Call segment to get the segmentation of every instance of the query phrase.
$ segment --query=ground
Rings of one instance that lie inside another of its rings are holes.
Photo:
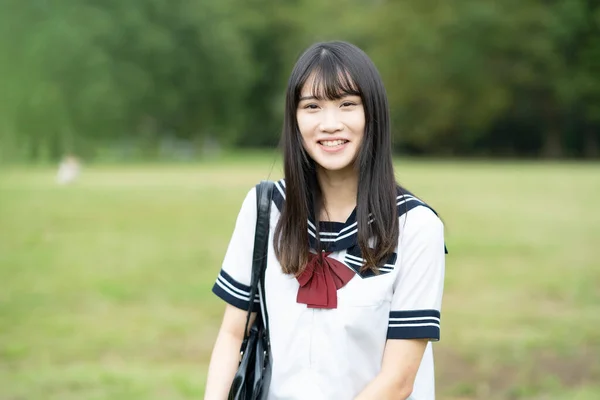
[[[245,155],[185,165],[84,165],[80,179],[74,185],[56,186],[53,167],[17,167],[0,169],[0,399],[62,399],[202,399],[207,364],[224,305],[210,292],[243,198],[251,186],[261,179],[276,179],[282,175],[279,160],[271,154]],[[397,179],[432,205],[444,219],[448,249],[446,286],[442,315],[442,340],[434,346],[439,399],[600,399],[600,164],[504,162],[397,161]]]

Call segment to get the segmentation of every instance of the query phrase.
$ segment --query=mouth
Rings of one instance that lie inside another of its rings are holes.
[[[341,146],[349,142],[348,140],[338,139],[336,140],[324,140],[318,141],[319,144],[325,147],[329,148],[333,148]]]

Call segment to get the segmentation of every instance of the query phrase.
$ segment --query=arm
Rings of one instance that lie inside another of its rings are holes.
[[[399,271],[394,287],[387,338],[380,372],[364,389],[356,400],[375,399],[406,399],[412,394],[415,379],[428,342],[440,340],[440,313],[445,267],[443,224],[430,209],[419,207],[410,211],[403,228],[400,244]]]
[[[250,303],[254,303],[255,312],[258,306],[255,299],[250,300],[251,290],[251,277],[254,236],[256,221],[256,199],[255,190],[251,189],[245,199],[237,218],[235,228],[226,253],[221,270],[213,288],[213,292],[227,303],[220,329],[212,353],[208,373],[204,400],[227,400],[229,390],[240,360],[240,347],[243,340],[243,332]],[[256,313],[251,314],[250,327],[254,320]]]
[[[402,340],[391,339],[387,340],[383,358],[381,372],[365,388],[354,400],[369,400],[374,399],[389,400],[403,400],[408,398],[412,392],[415,378],[424,352],[427,344],[427,340]]]
[[[227,399],[230,387],[239,364],[240,356],[240,347],[243,340],[243,333],[246,320],[247,312],[227,304],[222,323],[213,350],[209,367],[205,395],[204,400],[223,400]],[[252,312],[249,327],[251,325],[257,314]]]

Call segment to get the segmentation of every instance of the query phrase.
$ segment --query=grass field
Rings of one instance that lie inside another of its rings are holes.
[[[71,187],[55,186],[53,168],[13,168],[0,171],[0,400],[138,399],[202,399],[207,363],[224,304],[209,292],[220,266],[239,207],[248,189],[261,179],[281,177],[281,169],[271,157],[252,156],[188,165],[97,166],[85,168],[81,179]],[[438,399],[600,399],[600,164],[560,164],[404,161],[397,164],[398,179],[435,207],[444,219],[449,251],[442,323],[442,340],[435,345]]]

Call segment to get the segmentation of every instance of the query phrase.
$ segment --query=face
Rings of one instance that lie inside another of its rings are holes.
[[[298,126],[303,140],[304,148],[312,159],[322,168],[328,171],[344,171],[352,169],[364,136],[365,126],[365,115],[361,97],[354,95],[346,95],[336,100],[318,99],[312,93],[313,86],[309,79],[302,90],[296,114]]]

